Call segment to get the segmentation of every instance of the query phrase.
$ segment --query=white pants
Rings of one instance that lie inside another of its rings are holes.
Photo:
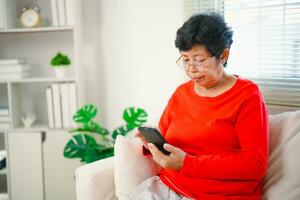
[[[154,176],[149,178],[140,184],[137,188],[135,192],[131,195],[130,199],[135,200],[189,200],[189,198],[181,196],[182,195],[178,194],[172,190],[161,181],[160,177],[156,176]]]

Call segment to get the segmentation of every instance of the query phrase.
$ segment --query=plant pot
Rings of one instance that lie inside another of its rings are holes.
[[[64,67],[57,67],[59,68],[54,68],[55,72],[57,78],[62,79],[66,77],[66,68]]]

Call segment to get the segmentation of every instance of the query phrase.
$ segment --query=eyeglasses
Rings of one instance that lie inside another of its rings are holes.
[[[187,71],[191,68],[189,67],[192,66],[196,68],[197,70],[202,71],[200,70],[205,71],[205,66],[209,64],[212,60],[212,59],[216,57],[212,57],[208,59],[207,59],[204,61],[193,60],[192,62],[188,61],[184,61],[181,55],[177,60],[176,63],[182,70]]]

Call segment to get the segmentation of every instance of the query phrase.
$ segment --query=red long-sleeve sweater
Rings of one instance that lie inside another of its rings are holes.
[[[266,172],[268,156],[268,117],[266,108],[260,91],[256,84],[248,80],[239,77],[234,86],[229,90],[222,94],[215,97],[202,97],[196,94],[194,90],[194,83],[190,81],[178,87],[170,99],[161,117],[159,125],[161,131],[167,142],[181,149],[187,153],[181,170],[176,170],[162,169],[160,173],[160,177],[165,184],[178,193],[195,199],[214,200],[257,200],[261,199],[262,191],[262,180]]]

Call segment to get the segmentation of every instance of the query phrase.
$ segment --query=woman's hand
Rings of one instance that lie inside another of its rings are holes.
[[[153,160],[158,164],[164,168],[170,169],[174,169],[179,170],[182,168],[184,159],[186,154],[185,152],[180,149],[169,144],[164,144],[164,148],[171,153],[170,155],[166,155],[161,152],[154,144],[150,143],[148,143],[148,147],[153,157]]]

